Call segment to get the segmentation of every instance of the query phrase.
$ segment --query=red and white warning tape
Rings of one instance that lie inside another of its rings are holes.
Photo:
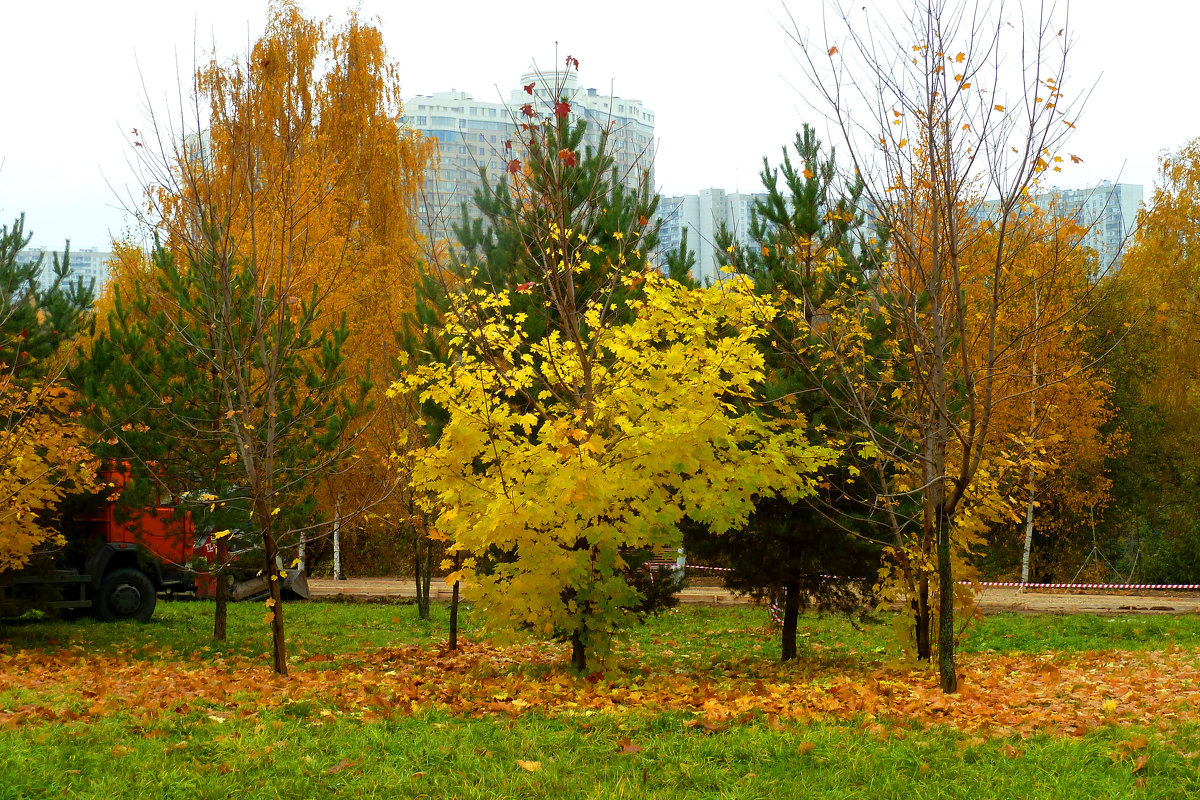
[[[1200,584],[1124,584],[1102,583],[1024,583],[1017,581],[987,581],[975,583],[968,581],[957,581],[962,585],[977,585],[981,587],[1023,588],[1032,589],[1091,589],[1114,590],[1200,590]],[[772,602],[768,604],[770,617],[775,625],[782,625],[782,610],[779,604]],[[715,572],[732,572],[730,568],[715,567],[692,564],[685,564],[686,570],[699,570]],[[824,578],[839,579],[839,576],[823,575]],[[864,580],[859,577],[852,580]]]
[[[732,568],[727,568],[715,567],[692,564],[685,564],[685,569],[692,570],[702,570],[720,572],[733,572]]]
[[[1200,590],[1200,584],[1169,584],[1093,583],[1023,583],[1019,581],[984,581],[974,584],[984,587],[1071,589],[1147,590]],[[732,572],[730,568],[713,567],[688,563],[685,567],[688,570],[701,570],[719,572]],[[837,580],[846,579],[833,575],[823,575],[820,577]],[[962,585],[972,585],[972,581],[957,581]],[[851,578],[851,580],[863,580],[860,578]]]
[[[1166,590],[1200,590],[1200,584],[1108,584],[1098,583],[1090,584],[1054,583],[1023,583],[1019,582],[978,582],[981,587],[999,587],[1073,589],[1101,589],[1124,590],[1143,589]],[[968,581],[962,581],[958,583],[966,585],[972,583]]]

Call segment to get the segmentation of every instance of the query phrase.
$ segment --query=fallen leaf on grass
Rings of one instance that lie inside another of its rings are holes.
[[[333,767],[326,772],[331,775],[335,774],[347,768],[354,766],[357,762],[346,759],[342,759]]]
[[[623,738],[618,741],[617,752],[620,754],[633,754],[644,751],[643,747],[634,743],[628,738]]]
[[[806,755],[815,749],[815,744],[809,741],[804,741],[797,748],[797,752],[801,755]]]
[[[1135,774],[1145,768],[1149,759],[1149,754],[1144,754],[1137,757],[1134,766],[1132,770],[1132,774]]]
[[[824,676],[819,688],[804,681],[790,682],[752,663],[724,670],[716,685],[709,677],[650,673],[634,688],[626,682],[610,682],[595,674],[585,681],[565,675],[568,653],[557,643],[531,643],[507,648],[474,642],[454,652],[412,645],[303,656],[312,665],[297,671],[286,683],[286,703],[307,703],[312,719],[333,722],[348,714],[365,721],[439,707],[449,713],[507,717],[510,723],[529,709],[583,716],[638,707],[693,714],[687,725],[711,734],[748,722],[778,732],[793,722],[825,719],[862,720],[863,729],[876,734],[872,722],[909,718],[923,727],[935,723],[1004,740],[1042,730],[1080,736],[1103,724],[1133,724],[1158,712],[1163,698],[1172,697],[1175,720],[1200,720],[1200,670],[1187,650],[1061,654],[969,654],[962,660],[969,691],[945,700],[927,673],[899,667],[845,670]],[[152,722],[164,714],[239,719],[255,717],[260,699],[275,698],[285,685],[271,676],[258,657],[222,656],[218,662],[195,663],[163,650],[151,661],[69,651],[18,650],[8,653],[0,677],[0,692],[30,690],[38,701],[0,711],[0,727],[60,724],[81,718],[80,697],[92,718],[121,713]],[[1140,743],[1135,735],[1128,743],[1115,745],[1116,758],[1134,764]],[[545,678],[514,680],[516,665],[546,666]],[[901,738],[906,731],[885,724],[876,735]],[[281,728],[283,722],[263,720],[264,727]],[[353,667],[334,669],[352,656]],[[168,736],[156,728],[146,736]]]
[[[538,772],[542,767],[541,762],[533,761],[517,760],[517,765],[524,770],[530,772]]]

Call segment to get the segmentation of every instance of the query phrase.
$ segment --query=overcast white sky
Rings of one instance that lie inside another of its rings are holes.
[[[688,193],[709,187],[756,192],[763,154],[775,159],[803,121],[812,119],[799,92],[806,85],[780,21],[788,18],[780,0],[697,3],[680,0],[606,0],[602,2],[361,0],[357,5],[366,17],[378,17],[391,58],[399,64],[405,96],[458,88],[484,99],[505,99],[531,61],[546,69],[570,53],[580,60],[580,84],[642,101],[656,113],[657,180],[664,194]],[[229,56],[241,52],[263,29],[267,0],[0,0],[0,79],[6,88],[0,127],[0,222],[7,224],[23,210],[37,245],[104,248],[127,224],[118,196],[135,180],[127,162],[129,130],[145,126],[146,92],[155,108],[166,108],[180,69],[186,77],[193,63],[194,43]],[[1144,184],[1149,198],[1159,154],[1200,136],[1200,107],[1193,98],[1199,9],[1189,0],[1075,0],[1070,10],[1075,42],[1069,68],[1068,94],[1097,82],[1069,149],[1085,160],[1059,175],[1060,186],[1082,186],[1106,179]],[[821,29],[821,0],[793,0],[788,5],[801,28]],[[300,4],[312,16],[344,18],[347,0],[305,0]],[[855,0],[880,10],[895,6],[894,0]]]

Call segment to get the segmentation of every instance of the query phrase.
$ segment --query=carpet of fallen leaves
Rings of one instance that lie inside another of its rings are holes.
[[[1200,653],[1190,649],[1139,652],[978,654],[961,657],[961,692],[944,697],[931,670],[901,667],[823,670],[753,661],[721,670],[719,677],[661,669],[614,671],[607,677],[577,677],[567,672],[567,652],[561,646],[538,643],[507,648],[471,642],[455,653],[412,646],[380,649],[344,656],[319,655],[297,660],[290,678],[277,677],[258,661],[229,657],[182,657],[167,651],[131,658],[93,655],[77,648],[51,652],[0,649],[0,727],[95,718],[120,712],[149,719],[164,714],[203,714],[218,722],[237,716],[250,717],[269,707],[296,710],[320,720],[348,716],[368,721],[435,708],[466,715],[570,714],[677,711],[694,714],[694,724],[712,731],[762,714],[774,725],[779,720],[858,720],[873,724],[947,725],[968,732],[996,735],[1042,731],[1059,735],[1080,735],[1105,724],[1165,724],[1200,719]]]

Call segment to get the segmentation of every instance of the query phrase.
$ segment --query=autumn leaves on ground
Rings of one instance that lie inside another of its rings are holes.
[[[801,121],[778,169],[766,162],[747,230],[713,232],[721,279],[700,286],[687,243],[665,248],[648,141],[638,167],[619,173],[605,122],[572,102],[581,60],[568,54],[523,86],[499,141],[422,138],[406,126],[398,75],[376,27],[352,13],[343,25],[308,19],[296,3],[277,0],[264,33],[240,58],[217,53],[185,83],[186,107],[163,112],[183,129],[133,129],[138,234],[117,245],[111,283],[95,306],[85,287],[45,286],[15,257],[28,241],[21,221],[0,231],[0,272],[23,289],[0,296],[0,410],[4,419],[0,571],[59,566],[72,547],[64,496],[92,490],[98,461],[129,464],[123,512],[170,500],[211,546],[182,568],[209,573],[218,601],[166,604],[146,627],[26,620],[7,630],[0,657],[0,794],[175,797],[490,796],[1186,796],[1197,788],[1197,622],[1194,618],[976,620],[972,578],[1195,577],[1196,333],[1192,189],[1200,164],[1195,145],[1163,160],[1163,181],[1120,270],[1084,245],[1088,222],[1035,198],[1078,158],[1064,149],[1078,111],[1066,79],[1071,36],[1050,16],[1017,26],[970,3],[912,3],[906,29],[870,28],[831,13],[824,43],[795,31],[797,57],[837,149]],[[284,567],[331,568],[334,537],[365,571],[404,571],[421,586],[418,609],[284,602]],[[720,566],[731,588],[780,600],[780,631],[758,609],[670,611],[673,573],[652,563],[676,550]],[[140,551],[137,563],[78,584],[148,612],[157,555]],[[505,164],[463,209],[438,203],[438,176],[466,173],[468,146]],[[252,564],[270,593],[264,605],[226,607],[224,588]],[[433,579],[469,585],[473,609],[429,607]],[[856,619],[903,601],[904,614],[849,627],[800,614],[815,606]],[[861,87],[870,114],[846,105],[845,86]]]
[[[131,787],[163,797],[256,796],[434,796],[599,796],[599,785],[645,797],[784,796],[802,779],[838,796],[876,796],[921,783],[935,796],[987,796],[986,785],[1027,785],[1028,796],[1060,796],[1073,785],[1086,796],[1183,796],[1200,788],[1200,622],[1193,617],[1037,618],[1002,615],[982,622],[965,640],[960,692],[943,696],[935,672],[897,658],[889,618],[846,621],[805,617],[798,662],[782,665],[772,657],[779,633],[762,608],[686,608],[653,619],[615,654],[608,674],[582,677],[570,673],[568,646],[532,641],[501,645],[481,636],[467,615],[465,647],[454,653],[443,648],[444,607],[427,624],[416,619],[412,606],[313,603],[289,606],[295,638],[291,678],[278,678],[262,661],[252,608],[235,607],[229,644],[208,639],[206,603],[174,603],[147,625],[28,623],[11,628],[0,652],[0,770],[8,796],[79,795],[129,794]]]

